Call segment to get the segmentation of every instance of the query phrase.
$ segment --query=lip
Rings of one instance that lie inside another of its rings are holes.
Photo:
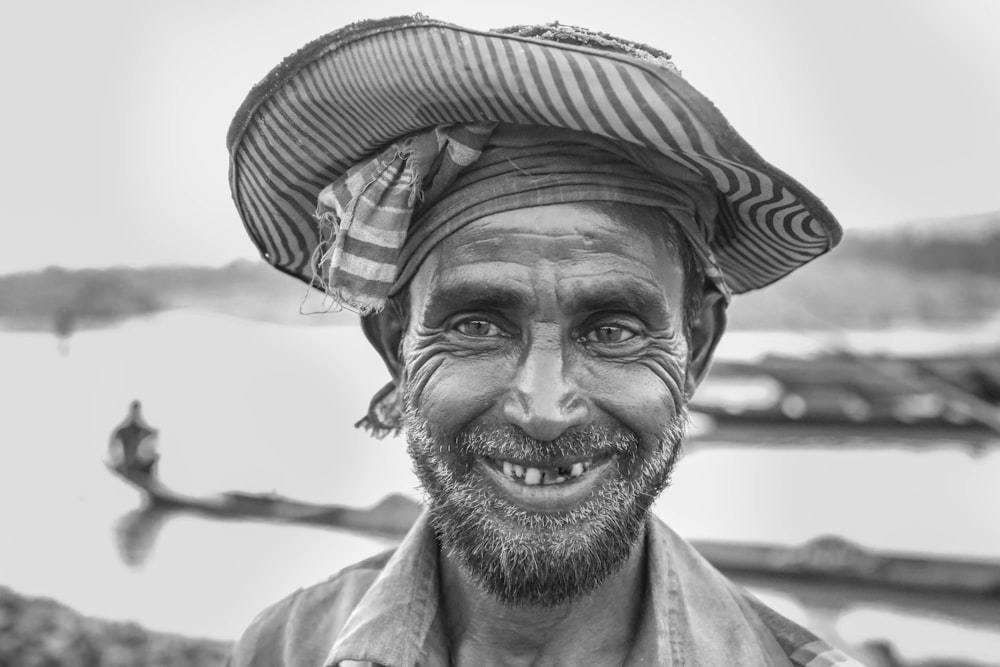
[[[614,456],[603,456],[595,459],[592,466],[584,475],[559,484],[545,485],[528,485],[521,481],[504,474],[485,458],[477,458],[476,464],[484,476],[493,483],[503,497],[513,504],[526,510],[538,513],[556,513],[570,510],[587,499],[605,476],[611,471]],[[549,462],[544,465],[551,468],[553,463]],[[560,465],[567,463],[560,461]]]

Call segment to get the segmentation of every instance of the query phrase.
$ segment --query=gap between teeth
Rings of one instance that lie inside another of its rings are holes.
[[[506,461],[502,461],[502,468],[505,475],[518,479],[527,485],[549,485],[562,483],[568,480],[580,477],[592,466],[592,462],[577,462],[573,464],[556,468],[538,468],[519,465]]]

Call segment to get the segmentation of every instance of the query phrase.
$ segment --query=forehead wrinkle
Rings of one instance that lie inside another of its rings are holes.
[[[540,226],[532,222],[518,224],[515,228],[511,229],[511,225],[506,225],[502,232],[498,232],[490,225],[485,223],[477,226],[471,224],[462,230],[464,235],[472,238],[463,238],[462,247],[470,247],[481,245],[492,247],[496,245],[502,245],[508,239],[515,237],[525,237],[561,241],[567,238],[586,238],[591,236],[592,232],[582,232],[574,229],[564,230],[555,229],[550,226]]]
[[[655,294],[665,299],[669,296],[669,288],[647,271],[624,269],[617,267],[576,273],[572,275],[559,276],[556,282],[561,295],[576,296],[581,287],[588,287],[592,285],[604,290],[618,286],[629,287],[635,287],[651,294]]]
[[[492,284],[503,283],[506,287],[526,290],[530,290],[531,280],[531,269],[522,265],[503,260],[486,261],[471,259],[464,261],[456,261],[450,258],[446,265],[439,265],[438,269],[432,277],[430,283],[431,287],[435,289],[449,288],[460,285]]]
[[[664,266],[662,261],[648,246],[635,251],[620,249],[606,251],[587,249],[572,249],[566,257],[553,260],[563,274],[581,274],[585,271],[601,275],[616,273],[631,275],[648,280],[655,283],[659,273],[670,265]]]
[[[596,218],[590,220],[592,229],[582,230],[573,225],[573,215],[562,215],[559,220],[570,225],[559,229],[555,223],[539,222],[531,213],[534,209],[522,209],[517,211],[511,211],[505,216],[488,216],[472,222],[461,228],[458,234],[462,235],[461,246],[468,246],[482,244],[490,246],[504,243],[505,239],[514,237],[549,238],[554,240],[591,237],[595,234],[617,235],[623,231],[624,225],[616,220]],[[502,217],[502,221],[497,221],[497,217]],[[537,207],[541,209],[551,207]]]
[[[538,222],[532,214],[533,208],[509,213],[503,217],[502,222],[495,219],[501,216],[491,216],[469,223],[452,236],[443,240],[441,246],[445,254],[450,256],[459,253],[488,259],[509,244],[526,239],[536,247],[545,247],[552,258],[571,256],[576,253],[615,253],[621,251],[621,239],[627,236],[642,240],[638,245],[644,254],[657,254],[653,246],[661,245],[664,249],[672,247],[659,229],[645,225],[640,225],[605,215],[574,204],[565,204],[567,211],[562,212],[557,221]],[[550,205],[538,209],[556,208]],[[516,213],[524,217],[509,215]],[[581,224],[574,224],[580,218]]]

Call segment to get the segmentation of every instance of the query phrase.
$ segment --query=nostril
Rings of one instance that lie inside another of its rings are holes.
[[[550,441],[557,438],[570,428],[581,425],[587,421],[590,412],[583,397],[575,393],[565,394],[558,400],[543,400],[514,391],[504,405],[504,417],[511,423],[519,427],[532,438],[541,441]]]

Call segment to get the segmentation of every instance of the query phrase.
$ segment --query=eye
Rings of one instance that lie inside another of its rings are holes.
[[[464,335],[474,337],[495,337],[505,335],[503,331],[496,325],[486,320],[472,319],[459,322],[454,326],[455,330]]]
[[[636,334],[632,331],[623,327],[614,325],[602,325],[590,330],[584,337],[585,341],[594,343],[609,344],[623,342],[635,337]]]

